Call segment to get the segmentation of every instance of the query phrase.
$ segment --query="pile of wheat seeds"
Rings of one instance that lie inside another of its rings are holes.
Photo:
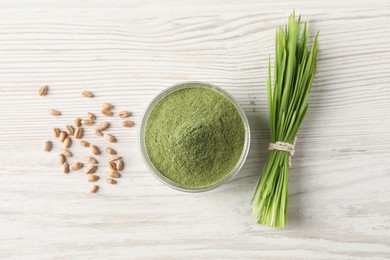
[[[53,127],[52,131],[53,137],[63,145],[58,154],[58,162],[60,163],[62,172],[66,174],[72,171],[78,171],[83,169],[87,177],[87,181],[93,183],[88,190],[92,193],[96,193],[100,187],[96,184],[100,177],[96,174],[99,164],[97,158],[101,153],[100,148],[86,140],[82,139],[87,126],[94,126],[97,116],[91,112],[87,112],[84,117],[77,117],[72,124],[65,125],[62,129]],[[108,154],[110,158],[107,162],[107,166],[106,183],[111,184],[117,184],[117,179],[121,176],[120,172],[124,169],[124,163],[121,157],[114,148],[108,146],[104,148],[104,152]],[[100,111],[101,115],[108,118],[93,128],[93,133],[104,138],[109,143],[117,143],[117,138],[108,132],[111,124],[108,119],[114,116],[113,105],[109,103],[103,103]],[[75,142],[84,147],[89,149],[91,154],[84,159],[70,164],[66,161],[73,156],[71,149],[73,143]],[[122,127],[132,127],[135,123],[128,119],[132,114],[127,109],[119,112],[118,116],[122,119]],[[45,85],[39,88],[39,96],[46,96],[49,91],[49,87]],[[51,152],[53,145],[52,141],[47,140],[44,144],[44,151]],[[61,111],[50,108],[47,113],[52,116],[61,116]],[[94,94],[90,91],[82,90],[81,95],[86,98],[93,98]]]

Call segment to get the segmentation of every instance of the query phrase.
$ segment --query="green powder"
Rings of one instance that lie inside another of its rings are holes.
[[[245,130],[243,122],[237,109],[231,101],[224,95],[210,88],[205,88],[198,84],[172,92],[157,103],[152,110],[147,120],[145,131],[145,145],[150,160],[157,170],[168,179],[186,188],[203,188],[214,184],[228,175],[238,162],[243,151],[245,139]]]

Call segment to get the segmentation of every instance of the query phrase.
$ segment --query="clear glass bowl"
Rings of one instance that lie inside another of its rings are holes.
[[[202,192],[212,190],[227,182],[237,174],[243,165],[249,152],[250,140],[250,127],[246,116],[243,110],[233,97],[225,91],[218,87],[209,83],[193,81],[177,84],[163,91],[154,98],[148,106],[143,116],[139,136],[139,144],[142,156],[145,163],[149,169],[154,175],[156,178],[166,185],[177,190],[187,192]],[[226,97],[233,103],[240,115],[245,129],[245,138],[244,145],[241,156],[236,165],[228,175],[212,185],[200,188],[190,188],[182,186],[168,179],[157,170],[149,159],[144,141],[145,129],[148,118],[155,105],[162,99],[173,92],[185,88],[193,87],[194,85],[212,89],[222,94]]]

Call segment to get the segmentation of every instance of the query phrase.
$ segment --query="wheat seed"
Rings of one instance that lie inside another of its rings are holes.
[[[77,162],[73,164],[70,166],[71,171],[72,170],[78,170],[82,168],[83,167],[83,163],[79,162]]]
[[[91,182],[96,182],[99,178],[99,176],[95,175],[88,175],[87,178],[88,181]]]
[[[64,131],[60,131],[59,138],[60,141],[63,142],[64,142],[64,141],[68,136],[68,134]]]
[[[112,155],[116,155],[117,153],[115,149],[114,151],[114,149],[110,147],[106,147],[105,150],[108,154]]]
[[[108,116],[112,116],[113,114],[110,110],[104,109],[102,109],[101,112],[103,115]]]
[[[84,97],[89,98],[94,97],[93,93],[89,91],[84,90],[84,91],[81,92],[81,95]]]
[[[114,106],[112,104],[108,103],[103,103],[102,105],[102,109],[105,110],[110,110],[114,108]]]
[[[80,143],[81,146],[85,147],[89,147],[90,145],[90,143],[84,140],[81,140]]]
[[[84,130],[83,132],[83,128],[79,127],[78,127],[75,129],[74,136],[77,140],[78,139],[82,138]]]
[[[81,127],[81,119],[78,117],[76,118],[74,123],[76,127]]]
[[[113,170],[114,171],[110,171],[107,175],[108,177],[115,178],[119,178],[121,176],[118,172]]]
[[[116,180],[111,178],[107,178],[106,181],[108,184],[117,184],[117,181]]]
[[[94,158],[90,156],[88,157],[86,157],[86,161],[92,164],[98,164],[98,161]]]
[[[108,162],[107,165],[107,167],[111,170],[117,170],[116,167],[116,163],[111,161],[112,162]]]
[[[52,142],[50,141],[46,141],[44,144],[44,151],[48,151],[47,152],[51,151],[52,147]]]
[[[88,118],[92,120],[96,120],[96,115],[90,112],[88,112],[87,115]]]
[[[73,126],[69,125],[66,125],[65,127],[65,131],[66,131],[68,135],[73,135],[75,130]]]
[[[132,113],[126,110],[124,110],[119,112],[119,117],[121,118],[125,118],[130,116],[131,114]]]
[[[71,157],[74,155],[67,149],[63,148],[62,150],[61,148],[61,155],[62,153],[65,157],[69,158],[67,157]]]
[[[94,129],[93,132],[96,136],[101,136],[104,134],[98,129]]]
[[[57,110],[53,109],[49,109],[48,111],[50,115],[56,116],[60,116],[61,114],[61,112]]]
[[[97,168],[97,166],[93,165],[92,166],[88,166],[85,170],[84,172],[87,174],[92,174],[96,172]]]
[[[103,131],[107,129],[108,127],[109,129],[110,123],[108,122],[101,122],[98,127],[98,130]]]
[[[118,155],[113,155],[110,160],[111,161],[116,161],[122,159],[122,157]]]
[[[91,125],[95,122],[93,120],[89,119],[84,119],[81,121],[82,125]]]
[[[96,193],[98,191],[99,187],[100,186],[94,185],[92,186],[91,186],[89,190],[91,194],[92,193]]]
[[[54,137],[58,138],[60,134],[60,129],[58,128],[53,128],[52,131],[53,137]]]
[[[66,161],[66,159],[64,155],[63,154],[59,154],[58,156],[58,160],[61,165],[65,163]]]
[[[71,146],[72,142],[72,141],[70,137],[66,137],[63,144],[64,144],[65,147],[68,148]]]
[[[46,96],[48,92],[48,86],[44,85],[45,86],[41,86],[39,90],[39,96]]]
[[[124,169],[124,165],[123,160],[122,161],[121,159],[117,161],[116,166],[116,167],[118,171],[122,171]]]
[[[109,134],[104,134],[104,137],[107,141],[112,142],[116,142],[117,141],[115,137],[113,135]]]
[[[90,148],[91,148],[91,152],[95,155],[99,155],[100,153],[100,151],[98,147],[94,145],[91,145]]]
[[[66,162],[64,162],[62,166],[62,169],[63,173],[67,174],[68,172],[69,174],[69,164]]]
[[[130,120],[127,120],[122,122],[122,126],[126,127],[130,127],[134,126],[134,122]]]

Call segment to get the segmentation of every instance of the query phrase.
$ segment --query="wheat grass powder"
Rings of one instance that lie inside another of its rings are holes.
[[[159,172],[168,179],[184,188],[196,189],[211,186],[227,176],[237,164],[243,152],[246,132],[243,121],[238,110],[231,100],[221,93],[211,88],[194,84],[189,87],[183,88],[175,91],[162,98],[152,109],[146,122],[144,140],[147,153],[150,161]]]

